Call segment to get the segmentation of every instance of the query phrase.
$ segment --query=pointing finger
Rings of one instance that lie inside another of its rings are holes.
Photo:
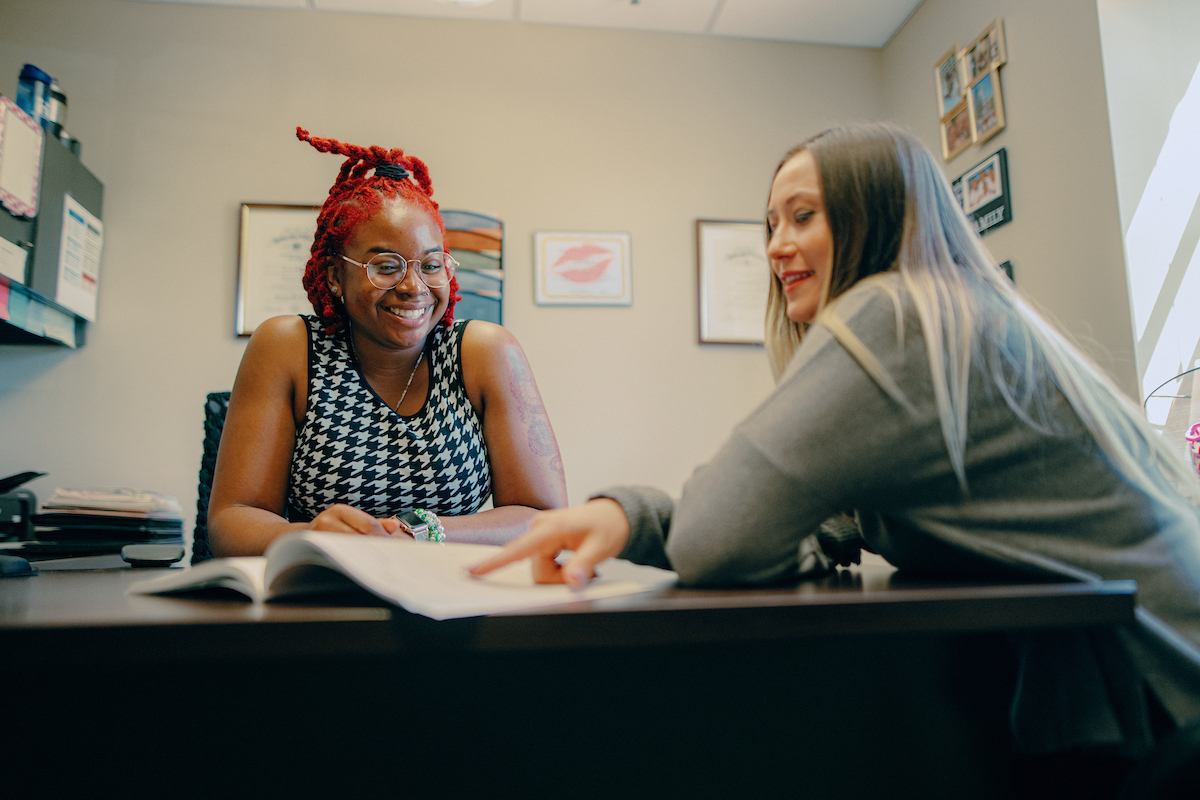
[[[507,564],[529,557],[552,553],[551,558],[562,548],[551,540],[558,536],[553,533],[547,534],[539,533],[531,530],[515,539],[493,556],[469,568],[469,573],[473,575],[480,575],[485,574]]]

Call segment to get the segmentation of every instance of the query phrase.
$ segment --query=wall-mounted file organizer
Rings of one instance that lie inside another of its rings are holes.
[[[86,320],[25,286],[0,275],[0,344],[45,344],[64,345],[74,348],[84,345],[86,330]]]
[[[0,273],[0,344],[49,344],[79,347],[85,342],[86,322],[94,319],[99,285],[99,263],[102,240],[103,185],[59,139],[49,135],[42,137],[36,217],[30,218],[18,216],[0,208],[0,255],[5,267]]]
[[[460,265],[457,275],[461,297],[454,309],[455,319],[480,319],[502,325],[503,297],[503,224],[498,218],[480,213],[454,210],[441,210],[446,231],[445,246]]]

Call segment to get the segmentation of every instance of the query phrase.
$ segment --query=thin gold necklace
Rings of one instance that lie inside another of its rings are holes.
[[[395,412],[400,416],[400,408],[414,379],[416,371],[418,369],[424,354],[424,345],[423,345],[400,398],[395,407]],[[352,327],[349,333],[350,346],[356,360],[359,362],[360,370],[362,370],[362,363],[361,359],[358,355],[354,340]],[[365,379],[365,370],[362,375]]]
[[[416,372],[423,357],[424,347],[423,347],[420,353],[400,398],[394,409],[399,416],[400,413],[400,408],[405,398],[413,380]]]

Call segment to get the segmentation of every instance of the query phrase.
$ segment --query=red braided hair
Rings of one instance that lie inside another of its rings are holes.
[[[427,211],[436,222],[444,237],[444,224],[436,202],[432,200],[433,188],[426,165],[418,157],[405,155],[402,149],[387,150],[379,146],[363,147],[342,143],[336,140],[311,136],[308,131],[298,126],[296,130],[297,139],[307,142],[320,152],[347,156],[319,214],[316,232],[302,282],[317,315],[325,324],[326,330],[331,333],[343,326],[347,320],[345,309],[333,300],[327,281],[328,259],[339,256],[356,226],[367,220],[382,208],[383,198],[405,200]],[[407,170],[415,181],[376,174],[366,178],[367,171],[383,164],[396,164]],[[453,324],[453,309],[459,297],[457,278],[451,278],[448,304],[439,324],[448,328]]]

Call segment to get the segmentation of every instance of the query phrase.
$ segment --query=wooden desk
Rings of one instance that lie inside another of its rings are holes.
[[[838,797],[1010,797],[1006,716],[1014,666],[1007,638],[1016,631],[1123,624],[1133,620],[1133,583],[1000,585],[924,583],[871,564],[819,580],[771,589],[714,591],[674,589],[656,596],[614,599],[537,612],[436,623],[359,597],[339,604],[257,606],[234,600],[126,596],[125,586],[152,573],[130,570],[44,571],[38,577],[0,581],[0,673],[8,701],[5,757],[28,765],[41,787],[97,792],[96,776],[111,775],[113,789],[159,791],[167,784],[173,796],[222,797],[231,777],[249,775],[246,792],[339,796],[548,796],[581,779],[571,794],[593,797],[657,796],[746,797],[836,792]]]

